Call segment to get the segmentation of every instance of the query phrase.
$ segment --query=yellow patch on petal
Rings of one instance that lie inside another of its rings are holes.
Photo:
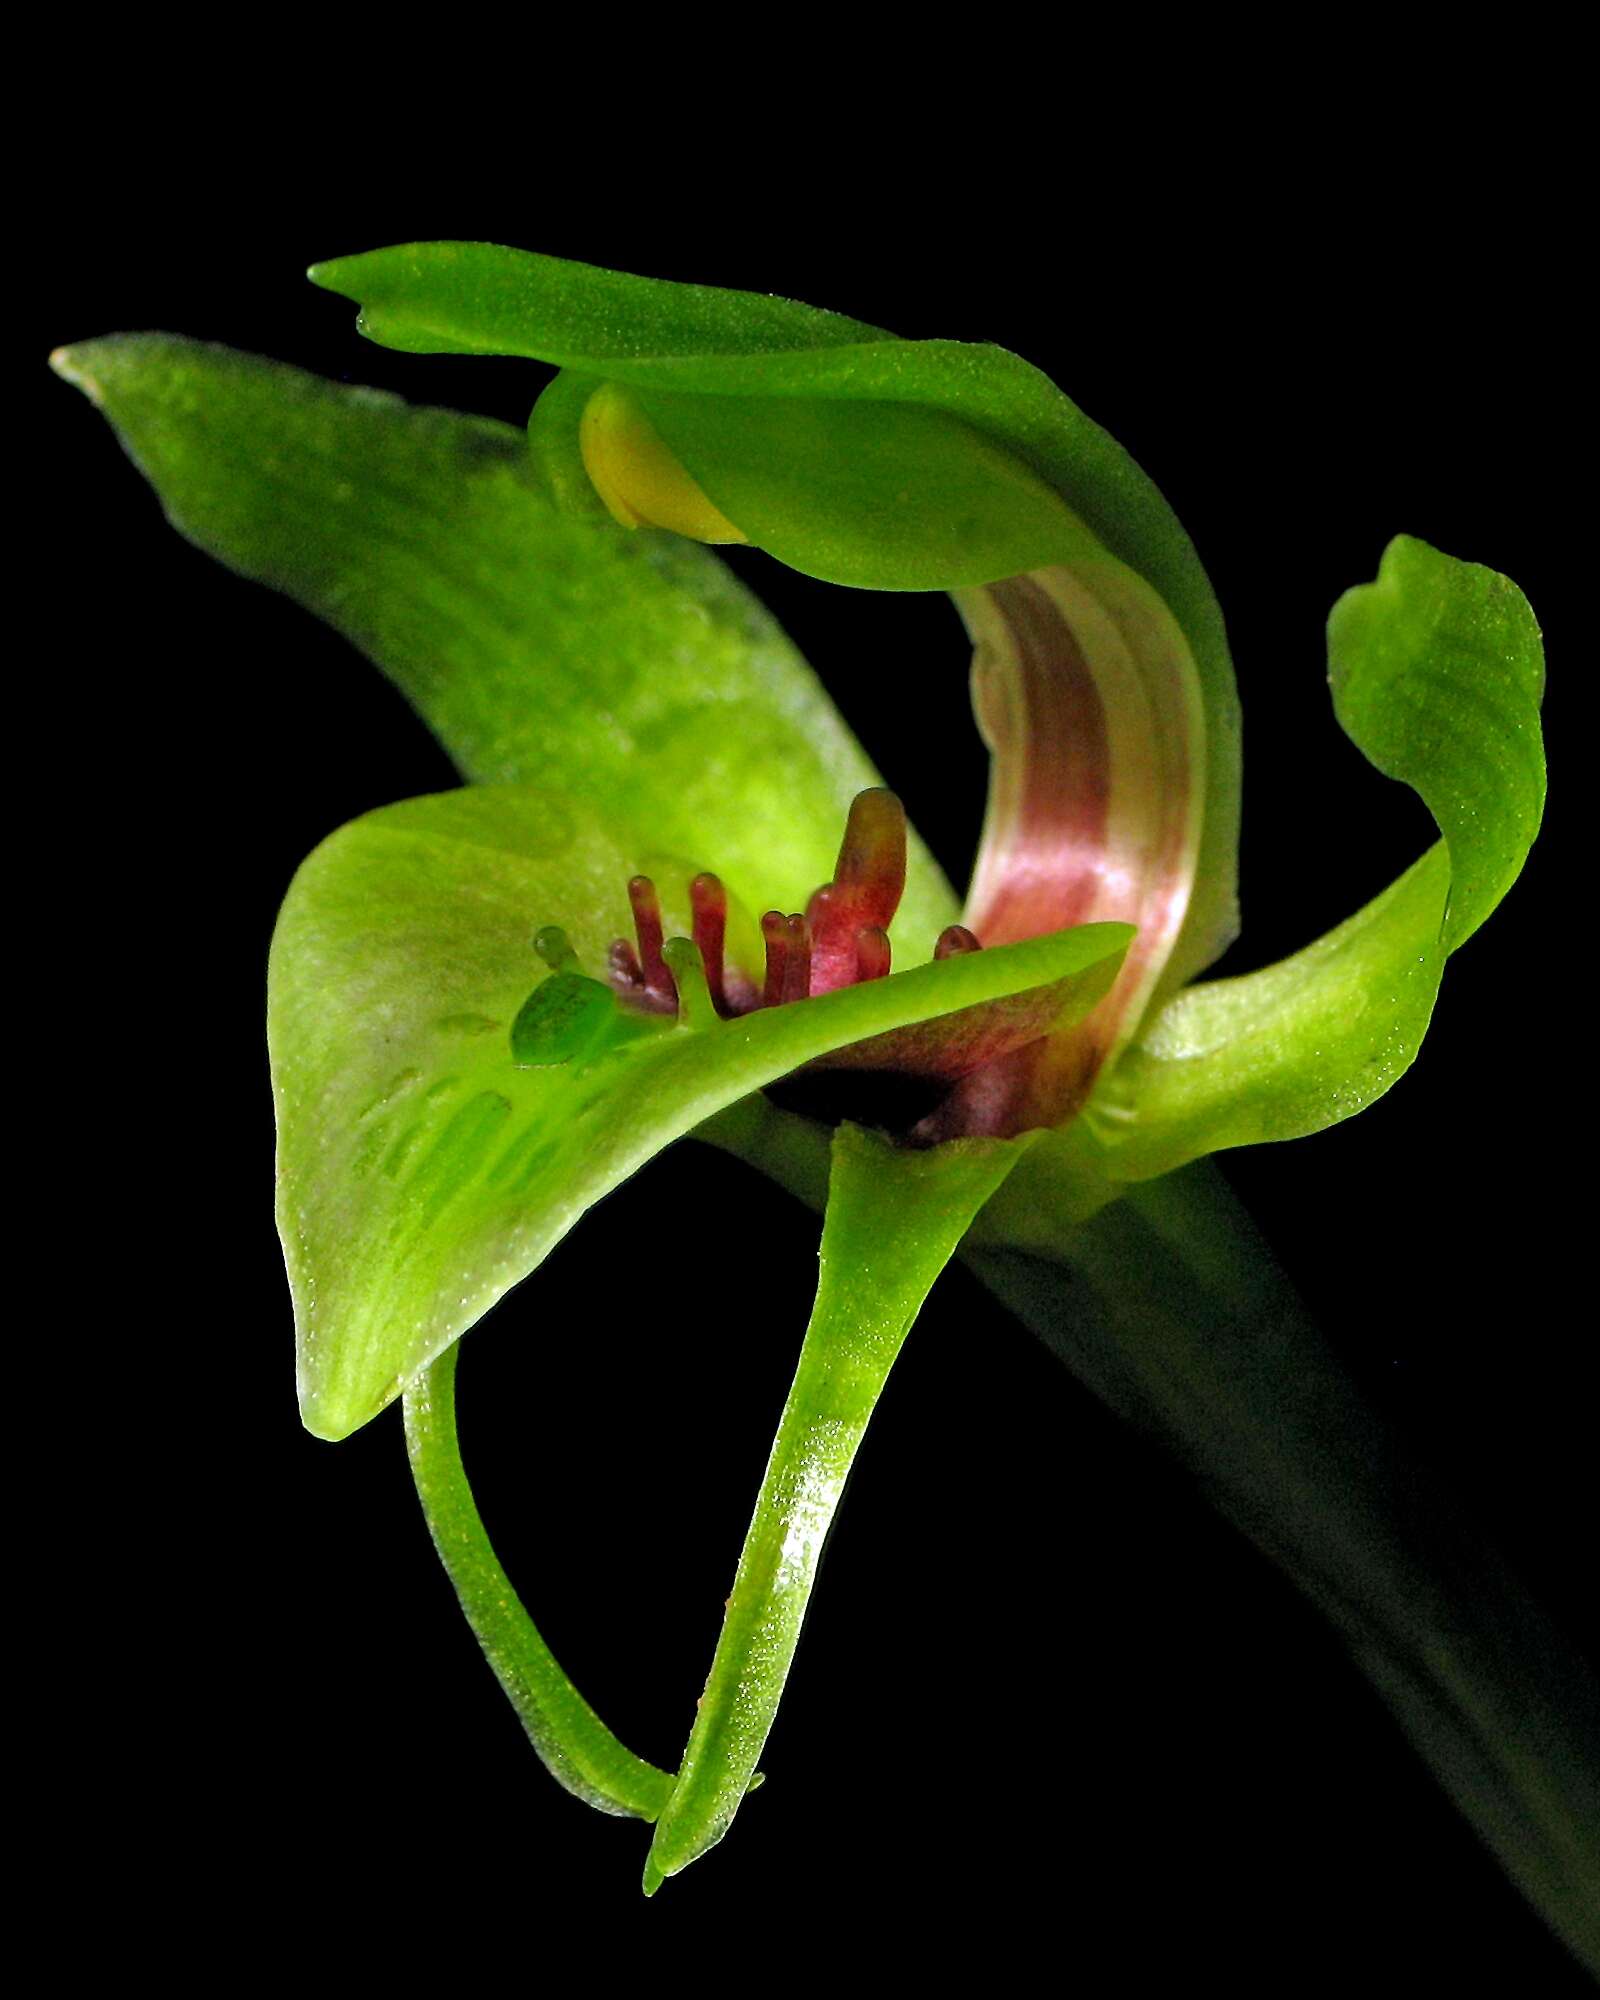
[[[580,420],[579,444],[586,471],[613,518],[626,527],[655,526],[704,543],[745,543],[749,538],[725,518],[677,459],[633,399],[619,385],[607,383],[595,390]]]

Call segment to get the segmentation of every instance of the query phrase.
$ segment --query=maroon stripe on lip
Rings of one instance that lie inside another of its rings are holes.
[[[1134,1026],[1181,927],[1190,888],[1190,807],[1197,777],[1181,638],[1169,646],[1150,611],[1108,577],[1108,595],[1080,582],[1121,632],[1129,656],[1092,665],[1046,572],[1002,581],[961,597],[975,640],[972,695],[979,725],[992,753],[989,807],[965,921],[985,944],[999,944],[1091,921],[1126,920],[1139,930],[1112,990],[1087,1019],[998,1065],[995,1074],[971,1085],[942,1113],[951,1129],[1019,1129],[1027,1123],[1059,1123],[1082,1105],[1104,1060]],[[1139,766],[1125,777],[1112,771],[1113,713]],[[1114,774],[1119,784],[1116,819],[1111,812]]]
[[[993,757],[989,810],[965,924],[987,945],[999,945],[1083,923],[1096,903],[1106,862],[1110,789],[1109,740],[1102,698],[1077,642],[1045,590],[1025,575],[988,586],[988,594],[1004,619],[1013,642],[1009,658],[990,645],[980,645],[973,664],[973,697],[977,720]]]

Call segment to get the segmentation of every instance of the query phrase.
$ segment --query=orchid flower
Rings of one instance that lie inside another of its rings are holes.
[[[1149,479],[1041,373],[1000,348],[910,339],[781,299],[647,280],[483,244],[418,244],[320,265],[315,282],[358,301],[367,337],[410,353],[514,355],[556,365],[526,435],[170,336],[111,337],[62,352],[57,367],[103,407],[183,532],[237,570],[290,592],[355,640],[407,696],[456,760],[466,787],[372,812],[328,838],[295,878],[272,945],[270,1031],[279,1116],[279,1214],[294,1301],[305,1424],[340,1439],[402,1397],[413,1470],[437,1544],[484,1649],[549,1769],[590,1804],[655,1822],[647,1889],[721,1839],[753,1782],[843,1483],[878,1394],[929,1289],[956,1251],[1118,1410],[1163,1434],[1330,1614],[1439,1775],[1549,1921],[1579,1941],[1593,1838],[1580,1759],[1526,1749],[1540,1672],[1462,1585],[1447,1538],[1401,1530],[1360,1406],[1250,1248],[1203,1155],[1313,1133],[1366,1107],[1400,1077],[1421,1043],[1445,964],[1516,880],[1542,812],[1541,643],[1529,606],[1508,579],[1403,537],[1332,612],[1328,646],[1336,718],[1373,764],[1423,797],[1441,839],[1383,894],[1287,961],[1239,978],[1202,978],[1234,935],[1241,732],[1222,617],[1194,549]],[[660,1772],[621,1746],[560,1670],[497,1562],[467,1484],[453,1429],[457,1342],[600,1198],[687,1134],[740,1154],[824,1211],[820,1288],[681,1769]],[[986,822],[963,905],[794,649],[708,546],[730,541],[853,589],[951,592],[973,642],[973,706],[992,759]]]

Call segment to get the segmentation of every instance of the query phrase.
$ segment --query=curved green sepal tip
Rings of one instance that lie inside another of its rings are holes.
[[[1291,958],[1249,976],[1200,984],[1176,995],[1148,1023],[1091,1103],[1088,1121],[1112,1178],[1144,1179],[1224,1147],[1301,1136],[1358,1112],[1389,1088],[1411,1063],[1427,1028],[1447,956],[1483,922],[1518,876],[1538,828],[1545,792],[1539,717],[1544,661],[1538,628],[1523,594],[1507,578],[1403,536],[1389,546],[1376,581],[1345,593],[1329,618],[1329,649],[1336,713],[1347,732],[1378,769],[1411,785],[1429,806],[1445,839],[1356,916]]]
[[[1545,797],[1545,763],[1539,721],[1545,667],[1539,629],[1526,598],[1510,579],[1478,564],[1459,561],[1404,535],[1389,543],[1375,582],[1348,590],[1331,612],[1328,633],[1331,682],[1338,721],[1378,770],[1416,789],[1439,825],[1450,854],[1450,892],[1442,935],[1446,952],[1461,945],[1493,910],[1519,875],[1540,825]]]
[[[302,1414],[317,1434],[339,1438],[368,1420],[546,1254],[589,1205],[702,1120],[807,1063],[851,1044],[1017,993],[1045,988],[1058,1020],[1081,1017],[1107,989],[1132,933],[1126,925],[1097,925],[941,962],[725,1022],[687,1002],[683,1021],[639,1016],[585,992],[576,1030],[564,1004],[535,1027],[540,1064],[519,1062],[511,1031],[541,987],[603,966],[610,940],[628,930],[627,882],[647,858],[618,825],[549,790],[478,787],[382,809],[343,829],[309,857],[290,888],[272,946],[268,1026],[279,1120],[279,1217],[296,1305]],[[671,873],[654,867],[669,931],[687,932],[691,861]],[[530,941],[555,921],[573,958],[547,973]]]

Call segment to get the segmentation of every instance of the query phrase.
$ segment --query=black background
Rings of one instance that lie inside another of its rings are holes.
[[[1309,1608],[959,1271],[942,1282],[882,1403],[833,1542],[757,1796],[722,1849],[643,1905],[641,1828],[585,1813],[540,1771],[455,1610],[414,1506],[394,1412],[335,1450],[297,1429],[288,1304],[271,1223],[271,1117],[260,1025],[266,942],[294,865],[328,830],[370,807],[453,782],[445,759],[377,674],[294,606],[227,575],[177,538],[89,405],[41,375],[44,347],[115,330],[161,326],[270,353],[328,374],[521,422],[544,373],[527,364],[395,356],[358,340],[349,307],[302,282],[311,259],[430,235],[488,238],[653,274],[790,293],[898,331],[1000,341],[1040,364],[1136,454],[1194,535],[1228,616],[1247,720],[1240,971],[1314,938],[1386,883],[1432,835],[1422,807],[1369,769],[1332,721],[1321,644],[1327,608],[1402,529],[1515,576],[1547,628],[1555,809],[1522,883],[1450,971],[1419,1068],[1359,1120],[1291,1147],[1229,1157],[1228,1170],[1368,1393],[1484,1519],[1558,1617],[1578,1623],[1590,1490],[1566,1150],[1588,1083],[1571,1065],[1570,954],[1590,915],[1574,889],[1576,685],[1594,642],[1555,542],[1576,390],[1563,342],[1566,221],[1535,159],[1510,183],[1447,151],[1402,180],[1284,188],[1268,170],[1213,187],[1172,163],[1153,202],[1009,195],[934,157],[889,200],[749,188],[653,200],[650,176],[525,172],[526,196],[368,184],[358,148],[320,184],[236,175],[222,128],[218,187],[197,166],[99,159],[51,272],[33,387],[48,428],[56,561],[41,580],[61,693],[57,810],[85,851],[66,881],[109,1134],[78,1156],[102,1225],[51,1310],[52,1490],[81,1520],[72,1557],[56,1853],[163,1949],[197,1910],[234,1939],[434,1937],[472,1964],[493,1935],[528,1963],[559,1936],[604,1963],[704,1964],[758,1928],[797,1955],[866,1924],[883,1952],[982,1948],[1000,1975],[1037,1949],[1136,1982],[1188,1972],[1274,1993],[1301,1968],[1448,1981],[1503,1962],[1535,1993],[1566,1991],[1565,1962],[1444,1802]],[[601,1206],[472,1341],[462,1379],[464,1443],[495,1538],[561,1659],[633,1747],[669,1765],[681,1746],[809,1301],[815,1221],[733,1162],[684,1146]],[[955,621],[944,601],[832,592],[745,555],[737,566],[789,624],[957,881],[970,864],[984,786]],[[693,1506],[658,1507],[664,1468],[697,1465]]]

